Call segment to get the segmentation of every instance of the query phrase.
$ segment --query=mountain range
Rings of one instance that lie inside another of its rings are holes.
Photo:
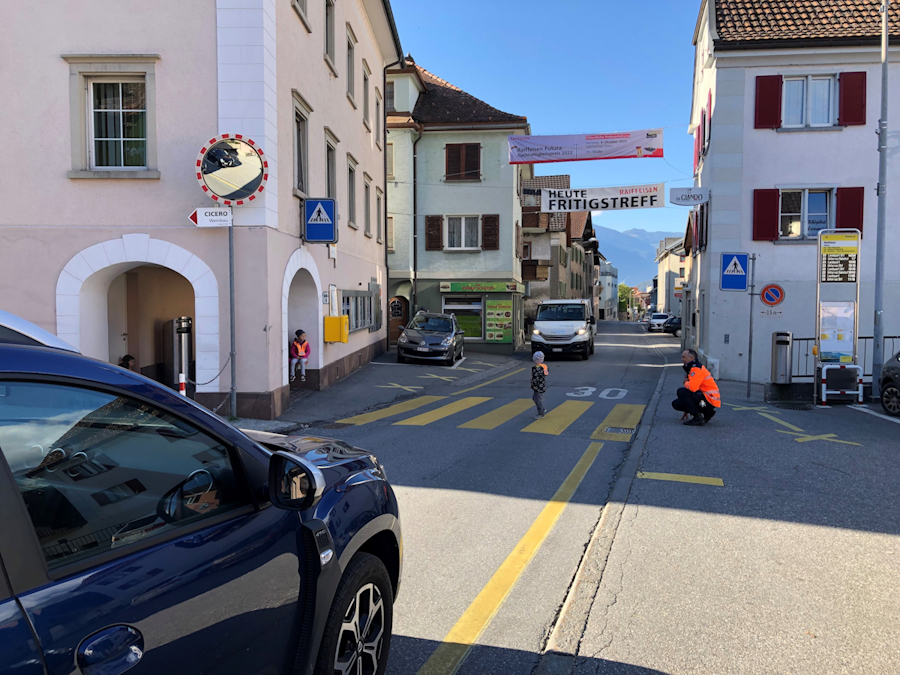
[[[685,232],[669,232],[655,231],[651,232],[641,229],[631,229],[621,232],[595,224],[594,229],[595,235],[599,242],[599,250],[608,261],[618,269],[619,282],[634,286],[645,285],[659,272],[655,258],[659,241],[667,237],[681,237]]]

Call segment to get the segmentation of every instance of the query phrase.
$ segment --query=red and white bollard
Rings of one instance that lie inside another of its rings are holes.
[[[186,378],[184,373],[179,373],[179,392],[181,395],[186,397]]]

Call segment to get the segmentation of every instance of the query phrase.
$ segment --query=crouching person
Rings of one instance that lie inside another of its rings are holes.
[[[692,349],[687,349],[682,354],[682,363],[687,376],[683,387],[677,390],[677,399],[672,402],[672,407],[676,410],[692,417],[683,424],[690,426],[701,426],[709,422],[721,405],[720,393],[717,385],[707,368],[700,363],[697,353]]]

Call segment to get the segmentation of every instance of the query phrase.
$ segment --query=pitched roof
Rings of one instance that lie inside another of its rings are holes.
[[[881,20],[878,1],[870,0],[714,0],[716,32],[718,36],[717,46],[727,47],[731,43],[757,43],[769,41],[830,40],[865,42],[879,42],[881,33]],[[900,8],[896,4],[891,8],[890,35],[900,36]]]
[[[523,190],[528,189],[534,190],[547,189],[570,189],[570,175],[551,175],[549,176],[536,176],[531,179],[526,179],[522,181]],[[549,231],[565,231],[566,227],[566,213],[562,212],[555,212],[550,214],[549,227]],[[524,201],[524,191],[520,201]]]
[[[571,235],[572,239],[581,239],[585,230],[590,212],[571,212]]]
[[[426,124],[455,123],[508,123],[527,124],[527,118],[501,111],[495,108],[415,64],[414,64],[427,89],[419,95],[412,117],[418,122]]]

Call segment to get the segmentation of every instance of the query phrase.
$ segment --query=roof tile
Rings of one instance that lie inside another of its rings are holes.
[[[527,123],[527,118],[501,111],[495,108],[415,64],[415,65],[428,90],[419,95],[412,117],[418,122],[427,124],[458,123],[508,122],[522,124]]]

